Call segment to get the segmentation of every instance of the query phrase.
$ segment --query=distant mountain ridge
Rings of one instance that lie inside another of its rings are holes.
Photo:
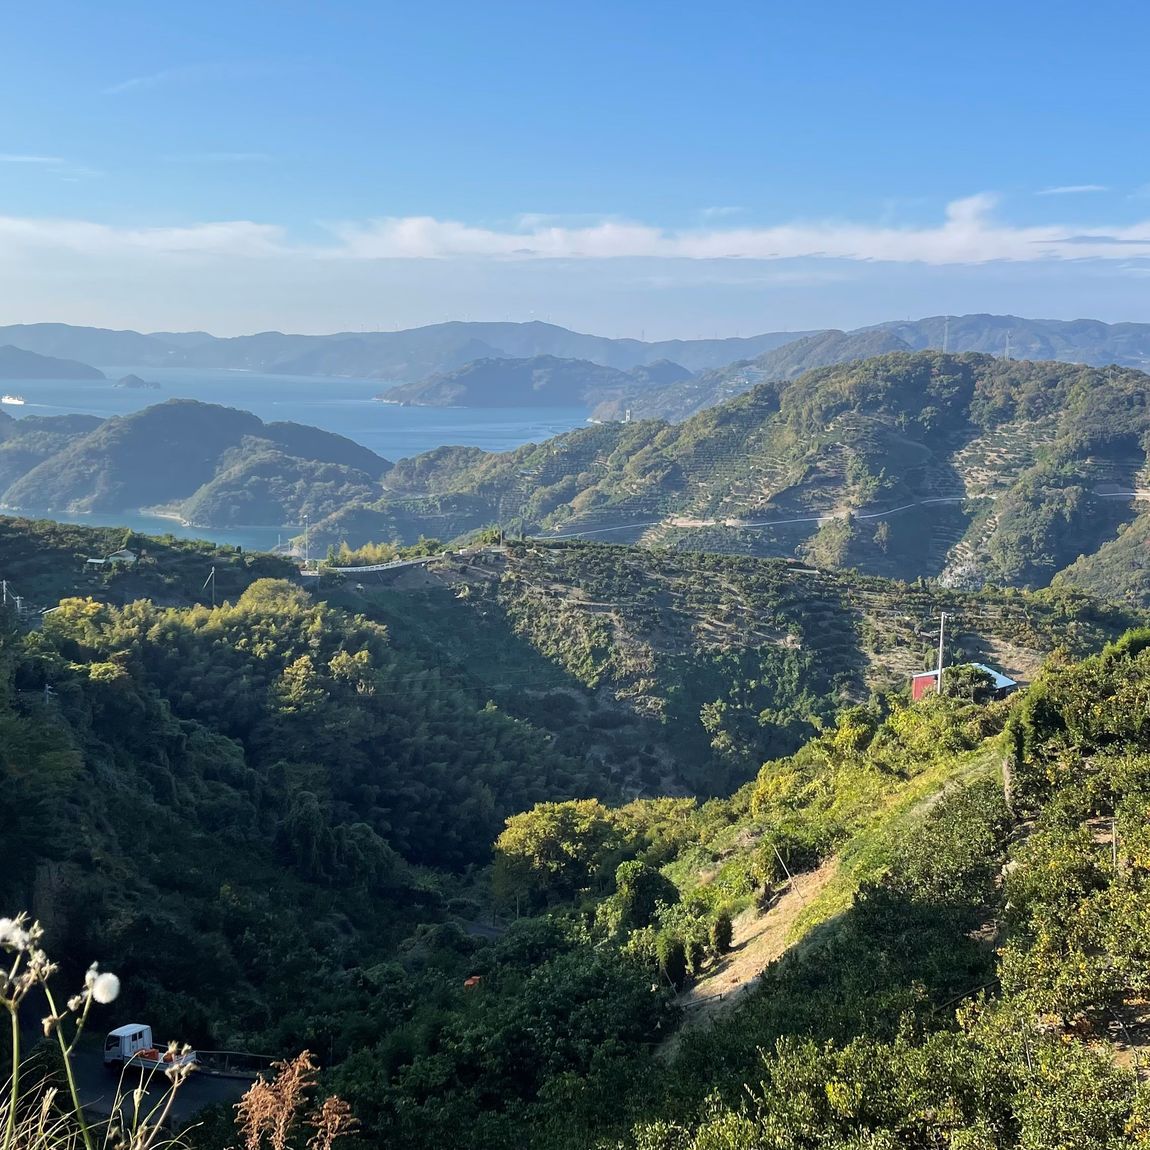
[[[0,346],[0,380],[22,380],[45,379],[70,380],[101,380],[105,378],[102,372],[86,364],[74,360],[42,355],[11,345]]]
[[[592,414],[597,419],[618,419],[629,410],[633,418],[653,418],[678,421],[730,399],[761,382],[791,380],[814,368],[853,361],[891,352],[910,351],[910,346],[895,333],[879,329],[866,329],[856,332],[826,331],[813,334],[783,345],[749,361],[743,361],[691,378],[670,381],[657,388],[632,387],[598,405]]]
[[[1127,323],[1110,325],[1094,320],[1064,321],[1038,320],[983,314],[952,317],[933,317],[916,321],[896,321],[846,332],[830,330],[807,335],[753,358],[702,374],[696,379],[657,390],[634,389],[601,405],[592,414],[600,419],[618,418],[625,407],[636,417],[677,421],[729,399],[762,382],[790,380],[812,369],[899,351],[948,350],[955,353],[976,352],[1013,359],[1124,366],[1150,370],[1150,324]]]
[[[392,388],[378,397],[386,402],[431,406],[485,407],[581,406],[593,407],[610,401],[610,397],[631,393],[631,389],[667,386],[693,378],[692,373],[682,366],[663,360],[624,371],[579,359],[562,359],[548,354],[522,359],[487,358],[473,361],[455,370],[436,374],[421,382]]]
[[[223,339],[203,332],[157,332],[149,334],[48,323],[0,327],[0,342],[39,354],[97,365],[142,368],[161,366],[312,376],[350,376],[411,385],[484,359],[529,359],[540,356],[580,360],[625,372],[668,359],[700,377],[658,395],[642,384],[615,406],[644,416],[680,419],[768,379],[787,379],[811,368],[896,350],[976,351],[1015,358],[1150,368],[1150,324],[1051,320],[982,314],[887,322],[851,331],[769,331],[746,338],[649,341],[589,335],[544,322],[449,322],[399,331],[344,332],[322,335],[267,332]],[[595,413],[599,418],[613,418],[614,407]]]
[[[523,323],[456,321],[399,331],[349,332],[315,335],[268,332],[222,339],[202,332],[149,334],[48,323],[0,327],[0,341],[40,354],[77,359],[95,364],[140,367],[159,366],[242,370],[273,374],[334,375],[412,383],[483,358],[529,358],[540,355],[585,360],[622,371],[668,358],[692,371],[719,367],[741,358],[753,357],[807,333],[769,332],[750,337],[652,342],[594,336],[537,321]]]

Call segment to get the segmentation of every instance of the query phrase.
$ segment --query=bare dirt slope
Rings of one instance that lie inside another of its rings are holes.
[[[837,870],[838,860],[833,858],[823,863],[817,870],[798,876],[777,901],[765,912],[751,906],[735,919],[732,950],[679,998],[685,1013],[681,1026],[659,1049],[658,1054],[666,1059],[674,1055],[681,1035],[690,1029],[709,1023],[718,1013],[731,1008],[746,992],[757,984],[758,976],[791,946],[791,929],[800,913],[826,886]]]

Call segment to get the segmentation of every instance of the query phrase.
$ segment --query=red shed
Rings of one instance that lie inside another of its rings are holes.
[[[989,676],[992,681],[992,690],[994,698],[1003,698],[1019,687],[1019,683],[1015,680],[991,667],[981,663],[958,664],[974,668]],[[938,670],[922,671],[913,676],[911,682],[912,701],[918,701],[927,694],[937,690]]]
[[[913,675],[911,683],[912,701],[918,701],[928,693],[937,690],[937,685],[938,674],[937,670],[932,670]]]

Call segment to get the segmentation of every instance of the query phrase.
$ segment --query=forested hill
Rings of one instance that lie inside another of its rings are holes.
[[[94,424],[84,417],[30,418],[0,423],[0,507],[74,512],[117,511],[154,505],[194,522],[219,526],[297,523],[305,513],[317,518],[354,501],[370,501],[380,495],[379,481],[391,463],[343,436],[293,423],[265,423],[248,412],[189,400],[174,400]]]
[[[820,332],[796,340],[748,361],[742,361],[686,379],[667,381],[654,388],[631,386],[616,396],[606,398],[594,409],[593,416],[602,419],[618,419],[628,410],[634,418],[679,421],[740,394],[758,383],[790,380],[811,369],[863,359],[887,353],[912,350],[910,345],[892,332],[881,328],[846,333],[839,331]]]
[[[412,404],[435,407],[594,407],[608,397],[630,394],[632,389],[657,389],[692,378],[689,370],[667,360],[659,360],[624,372],[586,360],[560,359],[553,355],[536,355],[529,359],[489,359],[475,360],[462,367],[434,375],[418,383],[403,385],[384,392],[379,398],[390,404]]]
[[[803,560],[823,569],[850,569],[899,579],[936,578],[947,585],[1040,587],[1057,582],[1150,605],[1150,575],[1138,541],[1150,536],[1146,458],[1148,376],[1130,369],[1008,361],[979,354],[899,353],[809,371],[797,379],[766,383],[675,426],[653,421],[595,425],[504,454],[448,446],[393,465],[345,438],[296,424],[264,423],[246,412],[179,399],[94,425],[84,417],[0,419],[0,506],[41,511],[110,511],[157,507],[192,523],[220,527],[292,524],[309,515],[320,545],[455,537],[496,525],[515,533],[570,536]]]
[[[911,675],[935,660],[939,613],[947,611],[949,658],[986,661],[1017,678],[1028,680],[1051,650],[1088,653],[1142,620],[1142,615],[1065,591],[1034,594],[973,593],[814,570],[799,563],[572,542],[518,545],[497,552],[446,552],[427,566],[382,576],[326,576],[314,582],[331,604],[386,626],[394,650],[429,667],[478,704],[491,700],[504,712],[549,733],[554,751],[577,763],[594,792],[724,794],[747,780],[765,759],[794,751],[844,706],[905,689]],[[0,574],[35,616],[68,596],[92,597],[111,607],[125,607],[141,597],[172,608],[233,601],[257,578],[296,578],[289,560],[174,539],[0,517]],[[137,562],[88,567],[85,559],[109,554],[122,546],[135,551]]]
[[[510,545],[503,555],[449,554],[425,569],[376,585],[370,576],[354,591],[351,577],[330,592],[331,599],[386,623],[395,640],[450,669],[461,685],[555,735],[557,747],[572,756],[585,756],[630,794],[722,794],[744,782],[764,760],[793,752],[842,708],[882,694],[904,694],[911,675],[936,663],[939,613],[948,613],[948,661],[984,661],[1021,680],[1029,680],[1054,649],[1085,655],[1146,617],[1066,591],[1036,593],[966,592],[814,570],[799,563],[583,543]]]
[[[691,378],[691,373],[677,364],[661,361],[624,372],[585,360],[565,359],[545,355],[524,359],[480,359],[450,372],[440,373],[421,382],[391,389],[378,397],[386,402],[434,406],[489,407],[520,407],[553,406],[590,409],[608,396],[628,394],[632,388],[652,388]]]
[[[1145,477],[1150,377],[1134,370],[1000,360],[983,354],[897,353],[812,371],[791,382],[763,385],[675,426],[649,421],[591,427],[501,455],[446,449],[400,463],[386,476],[387,499],[327,524],[329,537],[448,534],[500,522],[510,529],[763,555],[800,556],[822,568],[849,568],[906,579],[931,576],[951,585],[1044,586],[1059,577],[1083,587],[1119,585],[1137,601],[1150,602],[1150,581],[1119,536],[1125,528],[1146,535],[1140,512],[1150,484]],[[1097,556],[1097,563],[1074,563],[1080,555]]]
[[[542,799],[614,793],[609,781],[550,748],[548,736],[446,680],[432,662],[393,648],[385,627],[318,603],[289,581],[258,578],[258,566],[222,606],[166,609],[140,599],[120,608],[90,597],[66,598],[30,632],[3,608],[0,645],[0,866],[5,904],[30,906],[48,925],[58,953],[97,954],[125,977],[127,1014],[138,1010],[157,1027],[211,1047],[280,1049],[315,1043],[314,1012],[362,997],[350,969],[383,961],[422,923],[467,920],[466,906],[449,915],[445,904],[466,866],[485,860],[505,817]],[[19,590],[31,597],[39,584],[26,567]],[[143,548],[161,564],[173,561],[152,541]]]
[[[1150,634],[1137,631],[1080,664],[1064,645],[1024,693],[1000,701],[958,663],[968,654],[1040,651],[1063,639],[1080,652],[1129,620],[1087,600],[1050,592],[970,594],[818,574],[798,565],[625,549],[513,547],[504,559],[474,554],[445,558],[440,577],[397,574],[391,583],[324,583],[321,598],[237,564],[226,604],[167,607],[71,597],[33,630],[5,615],[0,630],[0,871],[5,897],[44,919],[53,954],[83,961],[97,953],[125,990],[91,1025],[144,1017],[156,1029],[209,1049],[319,1050],[370,1143],[401,1150],[759,1150],[760,1147],[993,1146],[996,1150],[1135,1147],[1147,1129],[1150,1095],[1138,1072],[1150,1052],[1150,745],[1142,718],[1150,685]],[[734,794],[704,802],[664,793],[656,776],[641,798],[619,793],[659,742],[627,720],[663,698],[664,744],[690,757],[692,721],[714,738],[713,753],[755,759],[758,735],[829,683],[833,704]],[[958,616],[945,696],[911,706],[904,691],[865,697],[870,683],[925,652],[937,606]],[[197,1150],[223,1150],[235,1137],[209,1114],[191,1137]],[[23,553],[23,579],[52,579],[54,562]],[[682,696],[727,685],[692,717]],[[600,754],[609,745],[633,768],[617,777]],[[155,541],[136,541],[160,562],[176,562]],[[47,528],[9,525],[30,540]]]

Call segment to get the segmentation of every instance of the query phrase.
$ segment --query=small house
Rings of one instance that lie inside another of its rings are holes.
[[[85,567],[93,569],[111,565],[134,565],[138,559],[137,553],[127,549],[121,549],[101,558],[88,558],[85,563]]]
[[[973,668],[990,676],[993,681],[992,690],[992,697],[996,699],[1003,698],[1018,688],[1020,684],[1015,680],[985,664],[971,663],[955,665]],[[936,669],[918,673],[911,678],[911,695],[913,701],[918,701],[931,691],[938,691],[938,671]]]

